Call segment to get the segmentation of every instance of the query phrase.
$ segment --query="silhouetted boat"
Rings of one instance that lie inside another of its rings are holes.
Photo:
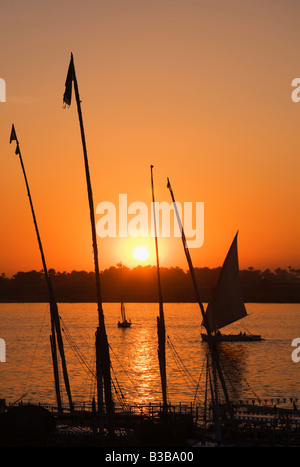
[[[122,271],[123,273],[123,267],[121,262],[121,294],[122,292],[121,301],[121,321],[118,321],[118,327],[123,328],[127,328],[131,326],[132,324],[130,320],[127,320],[126,316],[124,300],[123,299],[123,276]]]
[[[236,411],[228,390],[232,383],[227,387],[228,374],[223,369],[219,350],[213,332],[246,316],[247,314],[242,297],[240,284],[237,251],[237,233],[223,265],[212,300],[205,312],[200,295],[195,273],[180,216],[177,209],[174,194],[168,178],[168,184],[180,230],[184,249],[194,287],[196,297],[202,316],[202,323],[206,329],[208,346],[206,372],[206,384],[203,419],[204,424],[199,426],[198,433],[201,438],[201,444],[207,440],[213,441],[213,445],[225,445],[229,446],[256,445],[257,441],[257,426],[260,426],[262,437],[260,441],[266,445],[271,442],[268,438],[268,428],[277,426],[273,421],[268,425],[261,424],[259,416],[259,407],[253,405],[252,408],[254,416],[248,425],[248,416],[240,418]],[[273,439],[278,435],[278,445],[284,441],[284,437],[288,437],[291,432],[285,430],[272,433]],[[209,391],[210,393],[210,404],[212,411],[211,424],[207,424],[206,414]],[[211,309],[219,311],[219,315],[211,313]],[[265,426],[267,437],[263,432]],[[277,417],[275,409],[273,416]]]
[[[217,342],[223,342],[221,341],[228,342],[232,342],[239,341],[237,342],[244,341],[259,341],[263,340],[260,335],[256,335],[248,333],[242,333],[242,332],[238,334],[227,334],[217,333],[212,335],[213,340]],[[208,341],[208,337],[207,334],[201,333],[202,340],[204,341]]]
[[[260,335],[254,335],[249,333],[241,332],[237,334],[221,334],[220,329],[247,316],[247,313],[242,295],[242,291],[239,274],[238,254],[237,245],[237,232],[228,252],[222,267],[216,286],[213,290],[211,299],[206,310],[207,324],[211,333],[212,339],[216,341],[258,341],[263,340]],[[208,341],[208,333],[201,333],[202,341]]]
[[[121,318],[122,320],[118,322],[118,327],[123,328],[127,328],[131,326],[132,325],[131,321],[126,319],[125,308],[125,306],[122,300],[121,305]]]

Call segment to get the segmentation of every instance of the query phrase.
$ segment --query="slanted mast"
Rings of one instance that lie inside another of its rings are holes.
[[[98,325],[96,333],[96,367],[97,379],[98,407],[100,430],[103,431],[103,413],[104,409],[103,390],[104,389],[106,412],[108,416],[108,424],[111,431],[113,431],[113,425],[114,403],[112,394],[111,377],[111,367],[109,347],[106,331],[102,302],[98,253],[95,219],[94,206],[88,159],[86,143],[78,84],[76,76],[73,55],[72,53],[65,84],[65,90],[63,100],[67,106],[71,106],[72,92],[72,87],[74,86],[81,136],[83,151],[89,205],[92,236],[92,240],[97,296],[98,320]]]
[[[161,379],[163,402],[163,408],[166,412],[167,408],[167,386],[166,363],[166,334],[164,313],[163,306],[163,302],[161,284],[160,275],[159,256],[157,235],[157,229],[155,211],[155,199],[154,190],[153,169],[153,165],[151,165],[151,182],[152,196],[153,214],[155,237],[156,256],[157,272],[158,289],[159,309],[159,315],[157,318],[158,347],[158,355],[160,371]]]
[[[16,140],[16,147],[15,154],[19,156],[19,158],[23,173],[30,205],[38,242],[45,276],[49,294],[49,299],[51,322],[51,332],[50,339],[53,365],[55,384],[56,396],[59,413],[62,411],[61,393],[59,377],[57,347],[58,348],[61,359],[64,381],[69,403],[70,411],[73,412],[73,404],[65,355],[59,316],[58,309],[51,280],[48,271],[41,239],[39,231],[31,194],[23,161],[19,144],[14,125],[12,125],[10,140],[10,143]]]
[[[221,440],[221,432],[219,408],[217,381],[217,375],[218,375],[224,394],[229,412],[231,411],[227,388],[225,382],[223,372],[220,364],[218,350],[213,340],[211,332],[207,322],[207,318],[200,295],[194,269],[191,258],[186,239],[180,216],[178,212],[174,195],[169,178],[167,180],[167,186],[170,192],[174,207],[178,223],[181,233],[181,237],[185,254],[189,267],[190,272],[194,287],[195,292],[202,316],[205,328],[207,330],[209,347],[212,359],[214,394],[214,415],[217,440]]]

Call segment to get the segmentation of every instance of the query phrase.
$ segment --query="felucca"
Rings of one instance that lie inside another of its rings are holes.
[[[121,294],[122,292],[121,301],[121,321],[118,321],[118,327],[122,328],[126,328],[131,327],[132,324],[130,320],[127,320],[126,315],[125,306],[123,296],[123,278],[122,269],[123,267],[121,263]]]
[[[262,340],[261,335],[254,335],[250,333],[241,332],[237,334],[222,334],[219,330],[228,325],[238,321],[248,316],[243,299],[239,271],[238,255],[237,240],[238,232],[237,232],[231,245],[224,262],[215,287],[212,293],[211,299],[206,309],[206,322],[212,335],[212,338],[216,341],[258,341]],[[207,342],[208,338],[207,333],[201,333],[202,340]]]

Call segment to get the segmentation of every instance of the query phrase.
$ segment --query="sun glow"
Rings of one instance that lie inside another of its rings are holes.
[[[133,252],[133,255],[136,260],[140,261],[144,261],[149,258],[150,252],[149,254],[149,250],[145,247],[139,246],[141,247],[136,247]]]

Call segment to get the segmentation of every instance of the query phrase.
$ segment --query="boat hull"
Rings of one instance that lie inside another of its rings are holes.
[[[125,322],[118,322],[118,327],[122,328],[126,328],[130,327],[132,323],[127,321],[123,321]]]
[[[255,335],[249,334],[245,335],[241,334],[231,334],[225,335],[220,334],[222,335],[212,335],[212,338],[214,342],[234,342],[255,341],[259,341],[263,340],[260,335]],[[202,340],[206,342],[208,341],[208,335],[203,333],[201,333]]]

